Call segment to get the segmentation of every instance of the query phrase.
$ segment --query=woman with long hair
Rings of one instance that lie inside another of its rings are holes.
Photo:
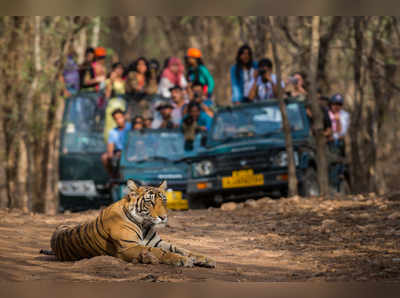
[[[201,58],[202,54],[200,50],[195,48],[189,48],[186,55],[185,60],[188,69],[187,78],[190,83],[198,82],[204,85],[204,91],[208,96],[210,98],[214,90],[215,85],[214,80],[212,76],[207,68],[204,64]]]
[[[187,82],[185,78],[184,71],[185,71],[183,63],[180,59],[175,57],[171,57],[168,62],[168,66],[164,70],[161,76],[158,92],[160,95],[166,98],[170,98],[171,94],[170,89],[175,86],[179,86],[182,90],[187,87]]]
[[[125,93],[125,80],[123,79],[124,69],[123,64],[119,62],[112,64],[112,70],[106,82],[106,90],[105,94],[107,99],[108,98],[113,97],[126,94]]]
[[[257,68],[257,64],[253,60],[253,56],[252,49],[246,44],[239,48],[236,58],[236,63],[231,68],[230,72],[232,91],[232,101],[235,105],[247,100],[251,86],[251,82],[255,72]]]
[[[145,57],[140,57],[129,65],[127,73],[127,92],[135,95],[146,95],[150,77],[149,64]]]

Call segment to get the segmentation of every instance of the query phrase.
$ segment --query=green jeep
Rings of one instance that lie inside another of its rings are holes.
[[[60,209],[76,211],[92,208],[96,208],[110,203],[111,199],[107,185],[109,178],[101,162],[101,154],[106,151],[106,147],[103,136],[104,124],[104,109],[99,109],[97,103],[98,95],[93,93],[82,93],[67,99],[65,109],[60,139],[59,174]]]
[[[208,133],[205,148],[199,150],[197,156],[189,159],[190,170],[187,190],[190,208],[202,208],[231,200],[238,200],[261,197],[266,195],[278,197],[287,195],[288,187],[287,154],[285,148],[285,139],[282,127],[282,119],[278,101],[270,100],[266,102],[248,104],[220,109],[215,116],[212,127]],[[319,196],[319,188],[316,171],[316,153],[304,104],[297,101],[287,101],[286,106],[292,133],[297,176],[299,180],[300,194],[304,196]],[[334,178],[330,183],[335,184]]]
[[[181,210],[188,209],[188,203],[186,199],[186,189],[188,166],[183,159],[194,152],[185,152],[184,147],[184,138],[181,130],[171,130],[159,129],[155,130],[133,131],[128,134],[126,143],[121,158],[118,171],[120,177],[116,182],[112,189],[112,195],[113,201],[119,201],[127,191],[126,182],[129,178],[137,181],[139,185],[160,185],[165,179],[168,185],[167,196],[167,207],[170,209]]]

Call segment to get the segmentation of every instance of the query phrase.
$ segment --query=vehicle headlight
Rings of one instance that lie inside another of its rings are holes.
[[[214,171],[214,166],[212,162],[207,160],[196,163],[194,163],[193,166],[193,176],[196,177],[207,176],[211,175]]]
[[[274,166],[281,167],[287,167],[288,165],[288,156],[286,151],[281,151],[271,159],[271,161]],[[299,157],[297,152],[294,152],[295,167],[299,165]]]

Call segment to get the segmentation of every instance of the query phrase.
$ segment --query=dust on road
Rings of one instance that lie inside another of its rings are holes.
[[[237,204],[229,204],[220,209],[196,210],[177,212],[170,212],[168,226],[160,231],[163,238],[185,248],[208,255],[217,261],[217,269],[197,268],[176,268],[165,265],[148,265],[127,263],[111,257],[105,256],[73,262],[58,262],[51,256],[38,255],[40,249],[49,249],[49,239],[56,226],[62,223],[80,223],[94,218],[98,211],[70,214],[63,214],[51,217],[39,214],[24,214],[18,211],[0,210],[0,280],[26,281],[30,280],[107,281],[166,281],[170,282],[211,280],[241,282],[246,281],[304,281],[325,280],[330,281],[373,280],[400,281],[400,197],[395,196],[382,198],[361,195],[347,198],[295,198],[275,200],[265,199]]]

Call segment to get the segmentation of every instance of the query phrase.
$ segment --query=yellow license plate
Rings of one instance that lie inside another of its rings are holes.
[[[254,171],[251,169],[247,170],[241,170],[232,172],[232,176],[228,177],[223,177],[222,180],[222,187],[225,188],[234,188],[251,187],[260,186],[264,185],[264,178],[263,174],[254,174]]]
[[[187,200],[183,198],[182,192],[178,191],[168,191],[166,192],[167,202],[167,208],[175,210],[184,210],[188,209],[188,202]]]

